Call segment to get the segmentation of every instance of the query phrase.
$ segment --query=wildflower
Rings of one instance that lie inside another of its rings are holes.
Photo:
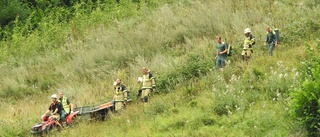
[[[278,67],[279,66],[282,66],[282,61],[281,60],[277,62]]]
[[[285,71],[289,70],[288,69],[288,67],[285,67]]]
[[[230,82],[233,81],[237,81],[237,79],[236,75],[232,74],[230,81]]]
[[[237,108],[236,109],[236,110],[240,110],[240,107],[239,107]]]
[[[228,114],[232,115],[232,112],[229,110],[228,109]]]
[[[278,73],[275,71],[272,72],[274,76],[275,75]]]
[[[282,61],[280,60],[277,62],[278,66],[281,66],[282,65]]]
[[[217,88],[216,90],[215,85],[212,85],[212,91],[215,92],[217,91]]]
[[[279,73],[279,75],[280,80],[283,76],[282,72],[280,75]]]
[[[128,119],[127,118],[128,125],[131,125],[131,121]]]
[[[292,72],[295,72],[297,69],[296,68],[292,68]]]
[[[277,95],[279,98],[281,95],[281,93],[278,92]]]

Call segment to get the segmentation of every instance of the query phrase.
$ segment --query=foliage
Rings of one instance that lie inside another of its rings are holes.
[[[1,0],[0,3],[0,27],[3,27],[7,25],[11,22],[15,20],[17,18],[24,20],[28,18],[28,14],[29,15],[31,11],[30,10],[27,6],[28,5],[24,4],[19,0]],[[1,34],[0,36],[1,38]]]
[[[310,136],[320,136],[320,68],[319,61],[320,63],[319,55],[320,57],[319,50],[320,48],[318,44],[316,49],[312,49],[309,45],[308,48],[308,53],[309,53],[311,57],[306,63],[304,67],[306,69],[307,69],[302,76],[301,83],[302,81],[301,87],[296,89],[295,91],[291,93],[292,99],[291,106],[292,108],[291,113],[293,117],[298,119],[308,131]]]
[[[210,60],[203,60],[201,56],[201,55],[194,54],[190,54],[187,58],[186,63],[185,63],[181,66],[177,66],[173,72],[169,72],[168,74],[160,76],[159,77],[157,80],[157,86],[160,91],[167,91],[175,85],[186,80],[190,79],[194,77],[199,77],[206,74],[209,71],[210,67]]]
[[[0,66],[1,71],[0,98],[3,111],[0,117],[0,123],[3,127],[0,133],[15,136],[21,136],[29,132],[30,126],[38,121],[38,115],[42,114],[51,100],[45,97],[56,92],[56,89],[63,89],[74,104],[80,105],[95,104],[101,100],[112,99],[112,81],[120,76],[133,93],[137,87],[136,77],[141,74],[141,67],[146,66],[157,75],[157,90],[167,94],[151,95],[149,103],[142,107],[141,103],[131,103],[128,107],[106,122],[99,122],[81,123],[58,134],[62,136],[207,136],[305,136],[304,131],[287,114],[288,93],[299,84],[295,80],[299,73],[294,69],[300,65],[299,61],[309,57],[304,54],[301,41],[308,40],[318,37],[317,28],[318,21],[314,20],[308,22],[313,18],[318,18],[319,14],[308,14],[319,9],[315,6],[309,7],[297,0],[265,1],[258,2],[254,1],[220,0],[215,1],[205,0],[148,0],[122,0],[118,3],[112,0],[70,0],[71,6],[59,5],[59,0],[37,0],[42,6],[30,6],[38,9],[32,12],[27,20],[16,19],[14,23],[0,31],[7,36],[1,43]],[[221,72],[213,68],[213,58],[214,48],[206,46],[217,35],[223,36],[227,41],[234,42],[235,51],[242,51],[236,45],[241,45],[243,37],[242,29],[248,27],[252,28],[257,39],[257,48],[265,36],[265,25],[280,27],[284,42],[276,48],[273,58],[264,56],[262,50],[255,49],[253,59],[247,64],[241,63],[238,58],[239,52],[232,56],[232,62]],[[38,106],[31,111],[22,111],[26,105],[31,106]],[[12,125],[20,128],[6,128]],[[305,26],[306,30],[300,29],[299,26]],[[307,70],[301,69],[302,73]]]

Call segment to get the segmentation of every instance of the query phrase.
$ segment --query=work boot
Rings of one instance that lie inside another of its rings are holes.
[[[146,96],[142,99],[144,99],[144,102],[148,102],[148,96]]]

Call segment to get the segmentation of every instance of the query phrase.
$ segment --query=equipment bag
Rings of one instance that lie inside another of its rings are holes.
[[[222,43],[226,45],[227,45],[227,50],[228,48],[227,52],[227,56],[232,56],[232,46],[226,43]]]
[[[274,42],[277,42],[279,44],[280,43],[279,30],[280,29],[275,29],[271,32],[274,34]]]

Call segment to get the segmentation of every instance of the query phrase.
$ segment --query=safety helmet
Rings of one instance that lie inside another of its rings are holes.
[[[53,98],[57,99],[57,95],[55,94],[54,94],[50,97]]]
[[[138,82],[142,82],[143,78],[142,80],[142,77],[138,77]]]
[[[248,28],[247,27],[244,31],[244,34],[251,33],[251,30]]]

